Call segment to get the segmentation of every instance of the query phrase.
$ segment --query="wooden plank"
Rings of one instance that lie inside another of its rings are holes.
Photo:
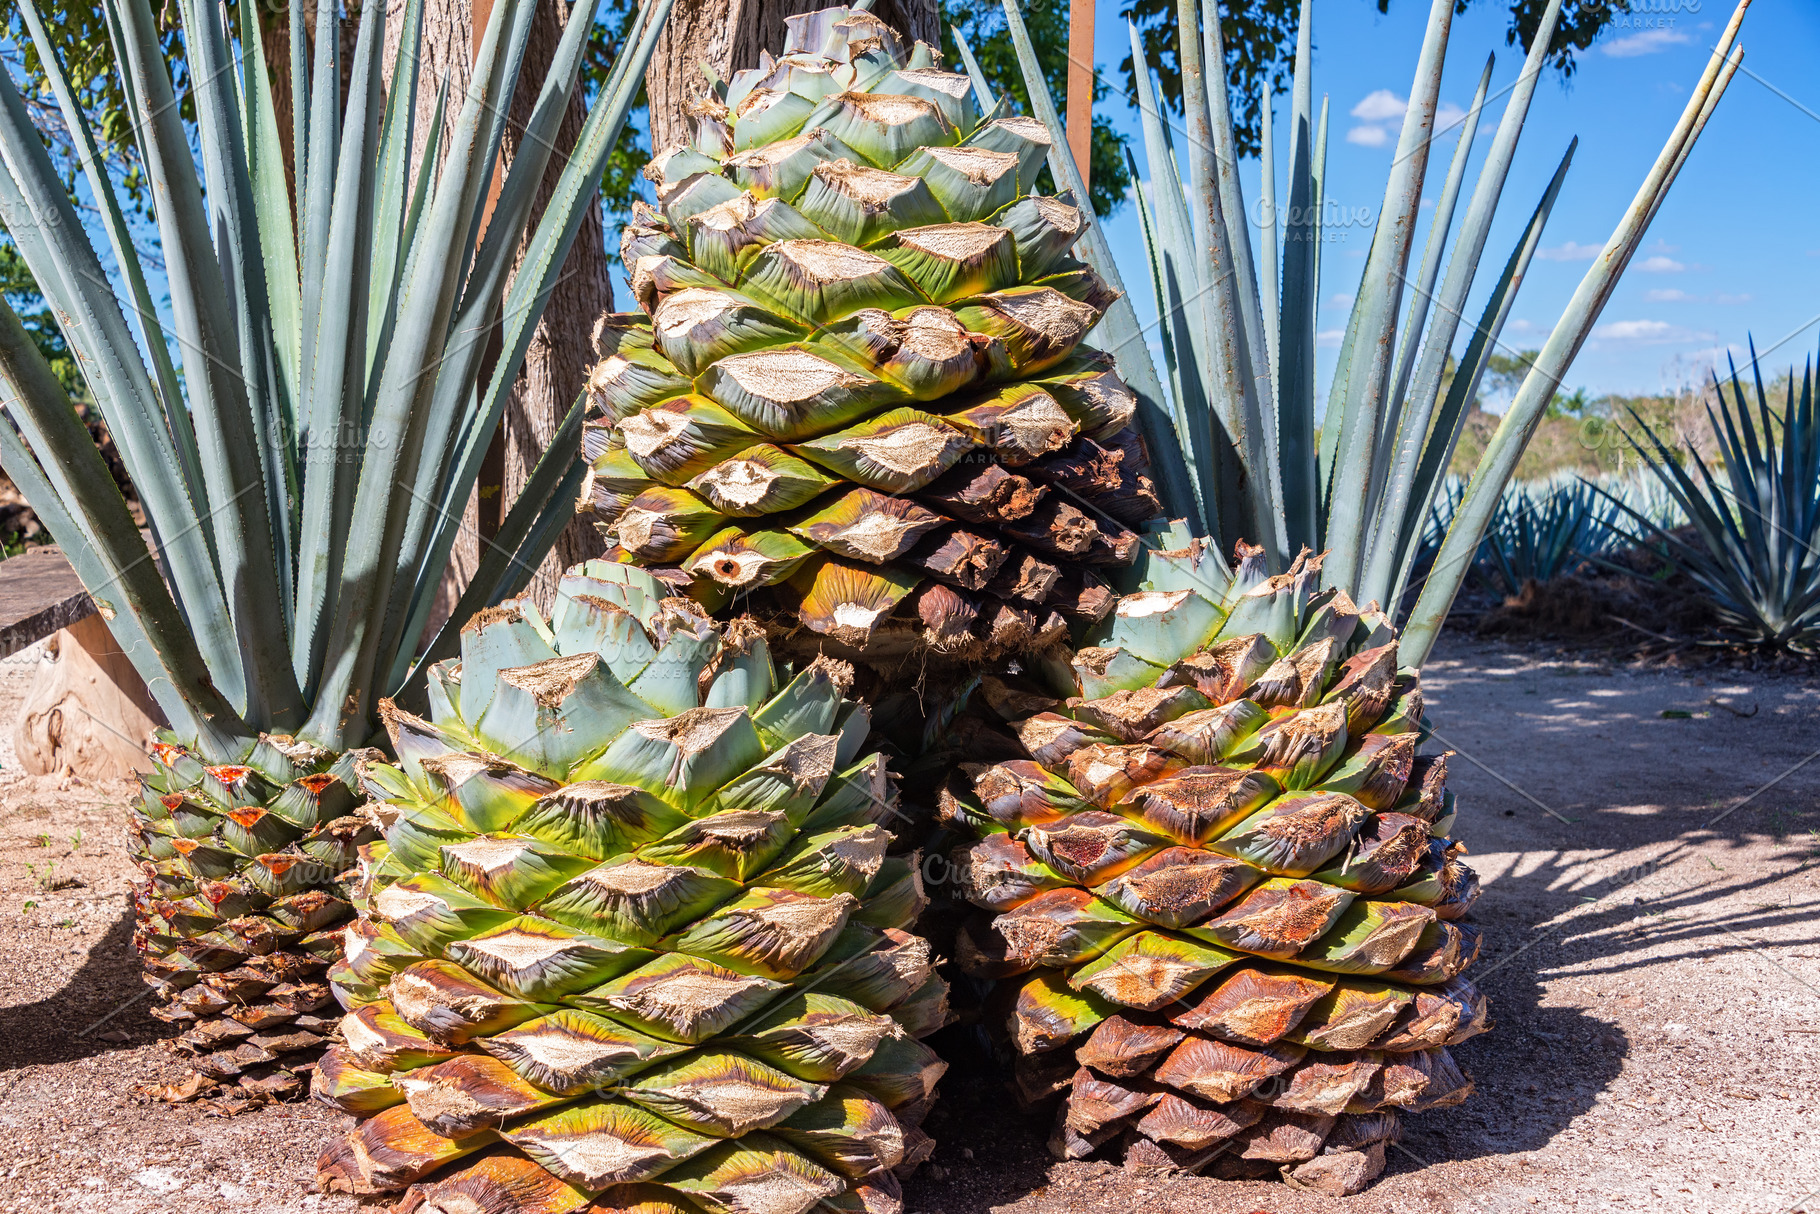
[[[1090,189],[1092,106],[1094,80],[1094,44],[1095,0],[1070,0],[1066,110],[1067,142],[1084,186]],[[1090,207],[1089,199],[1081,198],[1075,202],[1085,208]]]
[[[0,562],[0,657],[6,656],[96,613],[93,602],[63,554],[54,546],[28,548],[24,553]]]

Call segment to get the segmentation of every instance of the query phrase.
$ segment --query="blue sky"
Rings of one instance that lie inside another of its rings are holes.
[[[1764,359],[1770,371],[1813,352],[1820,321],[1820,231],[1812,221],[1820,166],[1820,89],[1810,67],[1820,43],[1820,6],[1801,0],[1757,0],[1743,26],[1744,63],[1563,386],[1596,394],[1656,392],[1704,375],[1715,359],[1754,336],[1760,350],[1783,343]],[[1667,10],[1623,17],[1580,60],[1571,82],[1548,69],[1538,88],[1467,311],[1477,312],[1571,137],[1580,136],[1577,154],[1503,338],[1508,349],[1538,347],[1623,213],[1677,119],[1732,8],[1727,0],[1647,0],[1634,7]],[[1331,101],[1327,198],[1375,217],[1380,204],[1429,6],[1424,0],[1393,0],[1387,16],[1368,0],[1317,0],[1314,16],[1314,93]],[[1491,92],[1462,195],[1463,210],[1502,108],[1501,94],[1521,67],[1521,48],[1505,45],[1509,7],[1501,0],[1478,0],[1454,19],[1441,95],[1444,108],[1468,106],[1487,52],[1496,53]],[[1318,356],[1322,399],[1372,230],[1363,225],[1340,231],[1324,256]],[[1103,4],[1096,39],[1097,66],[1116,87],[1101,109],[1133,137],[1133,150],[1144,163],[1138,116],[1125,105],[1116,70],[1129,45],[1116,5]],[[1136,211],[1129,204],[1107,223],[1108,236],[1142,318],[1153,318]],[[1457,136],[1447,135],[1431,158],[1425,200],[1438,195]],[[1277,98],[1278,174],[1286,174],[1288,97]],[[1255,160],[1243,166],[1247,202],[1256,202],[1261,177]]]

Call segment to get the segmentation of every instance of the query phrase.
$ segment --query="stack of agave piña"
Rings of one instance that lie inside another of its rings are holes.
[[[1038,120],[981,112],[968,76],[942,70],[926,43],[910,48],[868,12],[837,8],[790,18],[784,55],[719,83],[691,115],[691,142],[661,151],[648,168],[661,211],[638,205],[621,245],[635,295],[649,316],[616,317],[600,331],[607,354],[590,383],[598,414],[583,439],[593,467],[591,502],[620,559],[645,565],[716,609],[731,600],[792,632],[805,625],[820,648],[855,656],[934,651],[971,660],[1050,646],[1109,610],[1115,598],[1100,574],[1131,564],[1141,525],[1161,514],[1132,418],[1138,402],[1105,355],[1079,345],[1116,296],[1093,270],[1068,255],[1088,220],[1070,201],[1030,193],[1053,143]]]
[[[1355,1191],[1378,1173],[1402,1112],[1459,1104],[1471,1088],[1446,1049],[1487,1028],[1485,1000],[1460,973],[1478,953],[1477,933],[1457,922],[1476,897],[1476,880],[1445,836],[1455,814],[1442,755],[1417,758],[1423,702],[1414,672],[1398,670],[1396,637],[1376,608],[1357,609],[1341,590],[1318,591],[1318,557],[1266,577],[1260,550],[1242,550],[1229,585],[1197,545],[1146,554],[1144,590],[1126,597],[1084,648],[1045,671],[1063,699],[1005,680],[988,681],[988,698],[1022,741],[1030,759],[964,767],[943,805],[948,821],[981,837],[955,853],[963,889],[985,913],[964,929],[956,960],[970,975],[994,979],[1017,1052],[1019,1088],[1032,1101],[1067,1090],[1051,1149],[1075,1159],[1116,1141],[1128,1163],[1243,1177],[1275,1173],[1326,1191]]]
[[[428,721],[383,703],[398,766],[363,759],[359,770],[386,837],[364,848],[359,917],[332,977],[348,1013],[315,1078],[315,1096],[364,1120],[322,1154],[322,1184],[361,1194],[411,1189],[400,1209],[522,1214],[610,1211],[796,1214],[812,1207],[868,1213],[899,1208],[894,1170],[915,1165],[933,1146],[918,1128],[944,1066],[918,1039],[947,1021],[947,994],[925,942],[907,933],[924,900],[911,857],[887,855],[896,795],[880,754],[866,752],[869,712],[842,695],[850,671],[827,659],[780,678],[759,627],[745,619],[718,626],[637,568],[595,561],[567,573],[548,620],[523,599],[483,612],[463,627],[461,657],[431,670]]]

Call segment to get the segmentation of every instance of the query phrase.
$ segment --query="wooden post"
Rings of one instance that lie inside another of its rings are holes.
[[[1095,0],[1070,0],[1066,111],[1067,141],[1084,186],[1090,187],[1094,44]],[[1090,205],[1087,198],[1075,200],[1082,208]]]

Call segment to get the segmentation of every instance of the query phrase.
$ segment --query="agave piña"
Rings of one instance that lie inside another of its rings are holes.
[[[918,1129],[945,1065],[917,1039],[946,1023],[948,1002],[925,941],[906,933],[924,903],[912,857],[889,854],[897,793],[880,754],[868,750],[869,712],[843,695],[850,670],[825,658],[780,675],[757,625],[744,618],[721,628],[639,569],[596,561],[565,576],[549,619],[521,599],[479,614],[463,628],[461,657],[431,670],[430,720],[382,705],[399,766],[362,763],[362,784],[379,795],[386,841],[366,848],[358,923],[333,981],[350,1012],[315,1078],[316,1097],[364,1119],[324,1153],[319,1170],[327,1187],[369,1195],[418,1185],[411,1206],[505,1214],[635,1206],[796,1214],[814,1207],[876,1211],[897,1200],[895,1170],[916,1164],[934,1145]]]

